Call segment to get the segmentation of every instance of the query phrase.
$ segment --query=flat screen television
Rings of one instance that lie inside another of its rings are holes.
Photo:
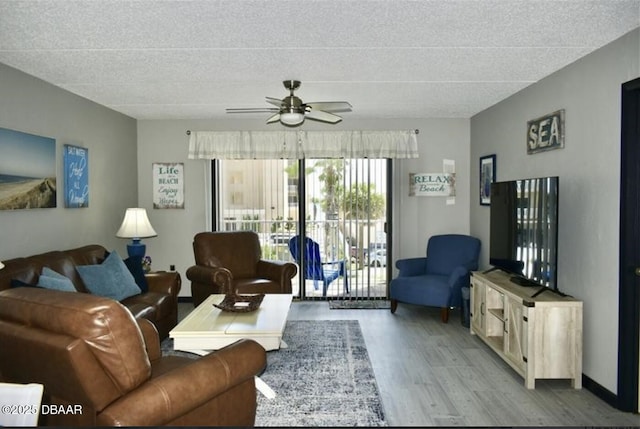
[[[511,274],[511,281],[524,286],[543,286],[559,292],[557,282],[558,216],[558,205],[559,177],[552,177],[533,178],[491,183],[490,224],[490,264],[495,268]]]

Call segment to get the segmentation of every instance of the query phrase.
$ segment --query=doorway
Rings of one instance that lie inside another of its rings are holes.
[[[620,211],[620,255],[619,278],[619,324],[618,357],[618,382],[617,407],[622,410],[636,412],[640,411],[640,339],[640,177],[640,77],[622,85],[621,102],[621,178]]]
[[[387,252],[387,224],[390,198],[389,173],[391,162],[386,159],[279,159],[275,160],[213,160],[213,178],[214,202],[212,210],[214,231],[252,230],[259,234],[263,258],[267,259],[297,262],[301,268],[292,283],[294,295],[304,299],[387,299],[390,252]],[[315,242],[319,250],[317,255],[328,272],[341,266],[340,275],[328,274],[333,279],[324,284],[321,279],[305,278],[307,260],[298,253],[296,261],[289,242],[302,236]],[[332,267],[328,262],[339,264]]]

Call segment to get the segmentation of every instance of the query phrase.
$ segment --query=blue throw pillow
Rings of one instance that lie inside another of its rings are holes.
[[[128,297],[142,293],[140,289],[137,285],[134,278],[117,252],[113,250],[100,265],[80,265],[76,267],[79,274],[88,290],[93,294],[114,299],[120,301]]]
[[[142,257],[138,256],[131,256],[124,260],[125,264],[133,276],[136,283],[140,289],[142,293],[148,292],[148,284],[142,264]],[[105,254],[105,258],[109,256],[110,252],[107,251]]]
[[[41,275],[39,277],[37,286],[49,289],[62,291],[73,292],[77,292],[71,280],[65,276],[47,267],[43,267]]]

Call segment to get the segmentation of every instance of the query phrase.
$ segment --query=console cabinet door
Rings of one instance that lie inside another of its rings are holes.
[[[527,343],[527,332],[526,334],[527,325],[524,321],[523,316],[524,307],[520,300],[510,297],[506,297],[505,302],[505,333],[504,352],[506,356],[520,371],[524,372],[526,363],[524,359],[526,355]]]
[[[482,336],[486,335],[486,286],[480,281],[472,277],[471,300],[471,331]]]
[[[554,294],[550,291],[539,297],[531,295],[536,291],[513,283],[508,275],[499,271],[494,271],[486,273],[474,272],[472,278],[471,306],[473,313],[471,319],[471,333],[474,333],[525,379],[526,389],[534,389],[536,379],[571,379],[573,387],[579,389],[582,385],[582,302],[571,297]]]

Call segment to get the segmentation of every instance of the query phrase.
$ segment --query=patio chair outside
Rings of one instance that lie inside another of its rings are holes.
[[[318,243],[308,237],[304,237],[303,254],[299,251],[300,240],[300,236],[296,235],[289,240],[289,249],[295,261],[300,267],[305,280],[314,280],[314,289],[318,290],[320,280],[323,284],[323,290],[322,295],[326,298],[328,286],[341,275],[344,280],[344,289],[345,293],[349,293],[346,260],[341,260],[322,262],[320,252],[320,248]],[[305,266],[303,267],[301,256],[305,262]]]

